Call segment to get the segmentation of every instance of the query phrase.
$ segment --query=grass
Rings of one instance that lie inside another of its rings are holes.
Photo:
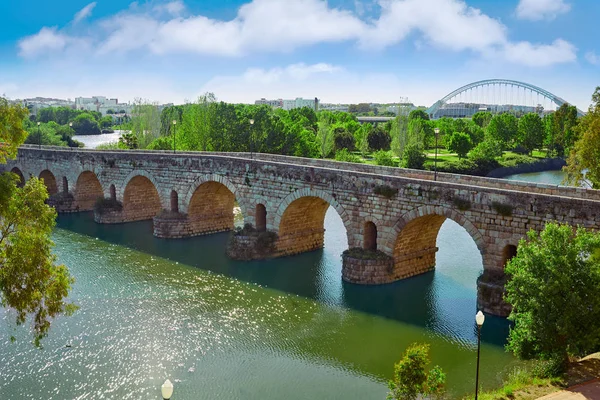
[[[505,400],[520,399],[524,400],[535,399],[562,389],[564,384],[563,380],[559,378],[538,378],[534,377],[527,371],[523,369],[518,369],[512,372],[502,388],[492,391],[480,393],[477,399],[484,400]],[[469,396],[464,398],[465,400],[474,398],[474,396]]]

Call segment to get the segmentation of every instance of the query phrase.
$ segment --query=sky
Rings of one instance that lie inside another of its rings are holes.
[[[429,106],[458,87],[483,79],[513,79],[539,86],[585,110],[589,105],[594,88],[600,85],[600,44],[597,40],[600,0],[177,0],[173,1],[73,0],[28,0],[27,7],[15,0],[2,0],[0,5],[0,94],[13,99],[39,96],[61,98],[107,96],[125,102],[140,98],[163,103],[193,101],[203,93],[212,92],[222,101],[251,103],[260,98],[318,98],[325,103],[392,102],[408,99],[418,105]]]

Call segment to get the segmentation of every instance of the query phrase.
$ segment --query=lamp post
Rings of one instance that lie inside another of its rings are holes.
[[[176,139],[175,130],[177,121],[175,120],[172,121],[173,127],[173,153],[176,153]]]
[[[253,131],[254,119],[250,119],[249,121],[250,125],[250,141],[251,157],[251,161],[253,158],[254,142],[253,135]]]
[[[164,400],[170,400],[174,390],[173,385],[169,379],[167,379],[163,384],[161,387],[161,393]]]
[[[438,138],[440,130],[438,127],[434,128],[435,138],[435,150],[434,169],[434,181],[437,181],[437,163],[438,143]]]
[[[38,147],[41,148],[41,137],[40,126],[40,122],[37,122],[38,132]]]
[[[476,319],[477,329],[478,346],[477,353],[477,362],[476,379],[476,383],[475,400],[477,400],[478,396],[478,390],[479,368],[480,350],[481,328],[484,322],[485,318],[484,314],[480,311],[476,314],[475,321]]]

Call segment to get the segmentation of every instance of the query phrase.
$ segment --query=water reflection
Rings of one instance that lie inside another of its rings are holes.
[[[326,228],[325,249],[285,258],[263,261],[241,262],[229,260],[225,255],[228,233],[193,238],[169,240],[157,239],[152,236],[152,223],[148,221],[116,225],[102,225],[93,223],[91,213],[64,215],[59,218],[59,227],[192,266],[270,288],[312,299],[331,306],[347,307],[359,311],[426,328],[463,346],[470,347],[475,341],[474,316],[476,312],[476,280],[482,270],[481,256],[474,242],[462,227],[450,220],[446,221],[440,230],[436,271],[387,285],[371,286],[343,283],[341,279],[341,254],[347,247],[347,240],[342,221],[331,207],[326,216]],[[488,317],[483,335],[483,340],[496,345],[504,345],[508,332],[508,323],[503,318]]]

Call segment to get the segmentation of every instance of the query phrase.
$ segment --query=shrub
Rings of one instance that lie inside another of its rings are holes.
[[[475,162],[495,160],[495,158],[502,156],[502,147],[500,143],[491,139],[487,139],[480,143],[474,148],[469,152],[468,157]]]
[[[121,211],[123,207],[121,202],[115,199],[100,197],[96,201],[94,207],[94,211],[101,215],[107,211]]]
[[[378,195],[388,198],[386,199],[390,199],[396,196],[398,192],[398,189],[395,189],[387,185],[376,185],[374,189],[374,193]]]
[[[363,260],[389,260],[393,258],[381,251],[377,250],[368,250],[358,247],[354,247],[356,248],[351,248],[344,251],[343,255],[356,259]]]
[[[449,150],[458,154],[459,158],[465,158],[472,147],[472,142],[471,138],[468,134],[461,132],[455,132],[451,134],[447,141]]]
[[[512,216],[513,206],[511,205],[504,204],[497,202],[493,202],[492,205],[493,209],[500,215],[507,217]]]
[[[351,153],[346,149],[344,148],[345,149],[338,150],[335,154],[335,160],[340,161],[346,162],[361,163],[362,161],[360,157]]]
[[[378,151],[373,154],[375,162],[377,165],[384,166],[396,167],[397,163],[394,159],[392,153],[389,151],[385,151],[382,150]]]
[[[420,397],[440,397],[443,395],[446,376],[439,366],[435,366],[427,372],[426,367],[429,362],[429,345],[425,344],[413,344],[408,347],[401,360],[395,365],[394,372],[394,379],[388,382],[388,386],[390,391],[387,397],[390,400],[414,400]]]
[[[406,168],[419,169],[423,169],[426,158],[424,154],[422,146],[415,143],[410,143],[405,147],[403,155],[402,166]]]

